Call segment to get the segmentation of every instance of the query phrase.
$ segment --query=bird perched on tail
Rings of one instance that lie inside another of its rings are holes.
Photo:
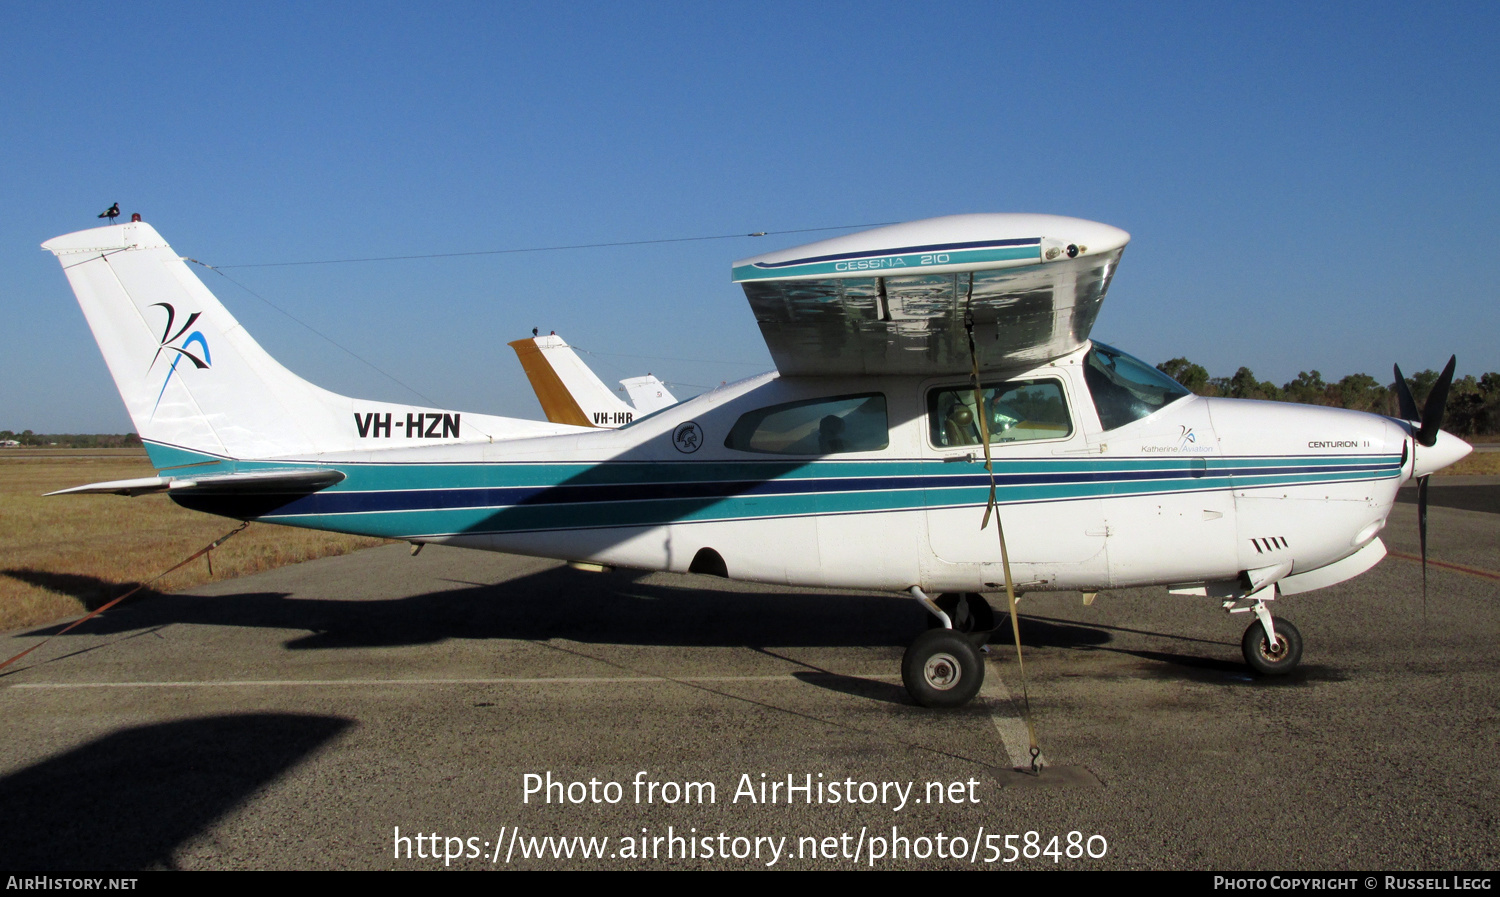
[[[116,202],[108,209],[96,216],[100,218],[107,218],[111,224],[119,216],[120,212],[118,203]]]

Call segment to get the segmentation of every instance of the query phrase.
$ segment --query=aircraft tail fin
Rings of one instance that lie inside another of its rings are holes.
[[[561,337],[552,334],[513,341],[507,344],[515,350],[549,422],[606,428],[617,427],[630,422],[636,414],[636,410],[622,400],[596,376]]]
[[[277,458],[401,445],[448,443],[542,435],[559,429],[545,424],[363,400],[337,395],[303,380],[274,360],[245,330],[149,224],[134,222],[66,234],[42,244],[59,259],[141,438],[160,468],[183,462],[180,450],[236,459]]]

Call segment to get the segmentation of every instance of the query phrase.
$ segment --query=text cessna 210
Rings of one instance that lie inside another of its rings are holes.
[[[538,422],[361,400],[329,393],[291,374],[258,345],[148,224],[132,223],[73,233],[43,244],[58,256],[159,475],[64,491],[129,494],[165,491],[182,506],[236,518],[650,570],[710,573],[741,580],[910,593],[937,623],[913,642],[902,663],[906,688],[924,706],[959,706],[977,693],[985,670],[979,650],[994,624],[984,592],[1101,589],[1159,584],[1255,616],[1242,641],[1247,662],[1261,673],[1287,673],[1301,658],[1299,633],[1267,610],[1272,599],[1336,584],[1370,569],[1386,553],[1379,537],[1401,483],[1458,461],[1470,447],[1438,428],[1451,365],[1421,415],[1404,392],[1401,420],[1332,408],[1196,397],[1154,368],[1088,337],[1129,235],[1108,225],[1051,215],[955,215],[871,230],[745,259],[734,265],[778,370],[722,387],[613,429]]]

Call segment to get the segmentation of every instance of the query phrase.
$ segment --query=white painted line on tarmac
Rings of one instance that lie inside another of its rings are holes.
[[[1032,763],[1030,755],[1030,741],[1025,724],[1014,701],[999,672],[1000,667],[986,658],[987,670],[980,694],[986,701],[991,719],[1009,758],[1011,767],[1029,769]],[[1043,754],[1037,758],[1039,763],[1046,761]]]
[[[93,682],[18,683],[3,687],[14,689],[48,689],[55,690],[78,689],[145,688],[169,689],[174,688],[352,686],[363,687],[429,685],[445,686],[464,685],[576,685],[767,682],[800,682],[799,677],[789,674],[757,676],[722,676],[702,677],[680,676],[495,678],[367,679],[307,680],[293,679],[271,680],[214,680]],[[863,675],[855,678],[890,680],[901,678],[893,675]]]

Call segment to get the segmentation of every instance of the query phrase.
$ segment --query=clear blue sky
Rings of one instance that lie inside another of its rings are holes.
[[[1108,222],[1134,235],[1093,335],[1155,363],[1182,354],[1225,376],[1243,364],[1279,384],[1312,367],[1328,377],[1438,367],[1457,352],[1460,374],[1500,370],[1500,320],[1491,265],[1500,207],[1497,4],[1358,3],[756,4],[6,4],[0,7],[0,302],[0,429],[121,433],[132,428],[57,263],[38,243],[91,225],[110,203],[143,214],[182,254],[225,265],[697,236],[904,220],[971,211],[1052,212]],[[448,408],[535,417],[541,413],[507,342],[540,327],[589,350],[663,358],[594,357],[605,380],[651,371],[671,382],[709,386],[771,367],[729,263],[736,258],[817,238],[818,234],[457,259],[228,270],[235,279]],[[318,384],[364,398],[416,399],[222,277],[204,271],[205,281],[273,355]]]

